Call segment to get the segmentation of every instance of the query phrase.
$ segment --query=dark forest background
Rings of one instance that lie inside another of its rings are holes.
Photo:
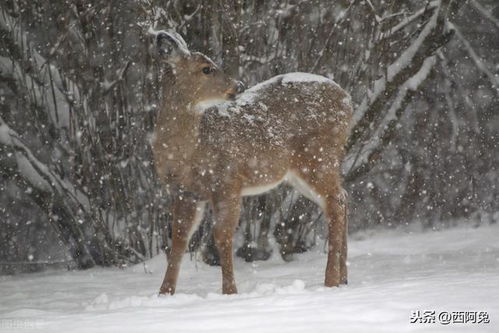
[[[158,29],[171,28],[182,34],[191,48],[205,53],[249,86],[278,74],[295,71],[312,72],[330,77],[351,93],[355,104],[355,117],[344,168],[345,186],[350,196],[349,227],[351,232],[379,227],[444,228],[463,222],[478,226],[499,221],[499,140],[499,5],[496,0],[340,0],[336,1],[188,0],[91,1],[2,0],[0,4],[0,273],[40,270],[46,266],[91,267],[95,265],[125,265],[139,262],[159,253],[169,244],[169,198],[159,185],[154,170],[149,139],[158,110],[159,90],[163,72],[151,52],[151,36],[146,33],[150,26]],[[285,184],[264,196],[245,198],[237,240],[237,254],[247,260],[266,259],[273,251],[290,260],[293,254],[324,243],[321,211]],[[206,262],[217,263],[216,252],[211,244],[211,221],[208,215],[190,245]]]

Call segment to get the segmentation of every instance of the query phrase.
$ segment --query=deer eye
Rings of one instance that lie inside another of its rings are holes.
[[[207,75],[213,72],[215,70],[212,68],[207,66],[207,67],[202,68],[202,72]]]

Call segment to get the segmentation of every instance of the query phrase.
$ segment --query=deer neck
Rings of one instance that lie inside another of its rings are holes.
[[[162,106],[155,129],[155,146],[164,151],[168,155],[168,159],[184,164],[189,160],[195,150],[198,143],[200,121],[202,116],[193,110],[192,101],[182,93],[182,89],[177,89],[175,85],[163,94]]]

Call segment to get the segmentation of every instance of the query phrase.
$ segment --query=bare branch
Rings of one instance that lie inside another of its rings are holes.
[[[455,31],[457,37],[463,45],[467,53],[469,54],[475,65],[480,71],[483,74],[487,77],[495,93],[499,95],[499,75],[494,74],[488,69],[486,65],[481,58],[475,51],[473,47],[470,42],[466,39],[459,29],[453,24],[450,22],[448,22],[449,28]]]

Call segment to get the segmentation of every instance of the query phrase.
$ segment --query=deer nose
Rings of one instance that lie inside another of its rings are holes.
[[[246,88],[244,84],[242,83],[244,82],[238,81],[237,84],[236,91],[238,94],[244,92]]]

